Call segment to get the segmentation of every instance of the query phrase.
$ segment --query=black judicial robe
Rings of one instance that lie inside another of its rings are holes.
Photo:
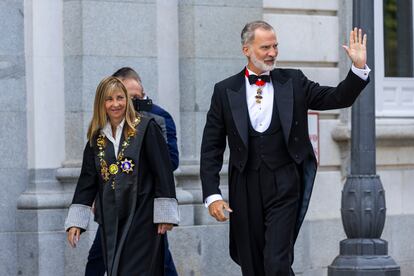
[[[163,245],[157,232],[157,225],[153,223],[154,198],[175,198],[175,186],[167,146],[160,130],[153,119],[142,116],[141,121],[136,128],[137,134],[130,139],[129,146],[125,147],[124,156],[134,163],[133,172],[126,173],[121,170],[115,176],[115,189],[112,188],[112,177],[108,181],[104,181],[101,172],[100,158],[98,156],[99,151],[96,145],[96,138],[92,147],[87,143],[84,152],[81,174],[77,185],[72,204],[79,204],[91,206],[96,198],[96,206],[95,219],[102,227],[102,244],[108,275],[138,275],[143,276],[164,275],[163,260]],[[105,160],[109,166],[116,162],[113,145],[106,137]],[[121,151],[124,135],[121,136],[119,151]]]

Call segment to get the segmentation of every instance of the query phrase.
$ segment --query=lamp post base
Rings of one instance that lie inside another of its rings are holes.
[[[387,243],[385,240],[379,239],[345,239],[340,242],[340,255],[336,257],[332,263],[328,268],[328,276],[400,276],[400,268],[392,258],[393,257],[388,256]]]

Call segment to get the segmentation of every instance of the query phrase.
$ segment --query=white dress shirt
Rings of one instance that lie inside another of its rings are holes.
[[[271,82],[266,82],[262,89],[263,90],[262,95],[261,103],[256,103],[256,97],[258,86],[254,84],[250,85],[248,78],[245,75],[246,91],[246,97],[248,109],[249,117],[253,128],[257,131],[261,133],[265,131],[269,126],[271,122],[273,107],[274,88]],[[367,81],[370,69],[366,64],[364,69],[357,68],[352,64],[351,68],[352,72],[362,79]],[[223,199],[220,194],[214,194],[207,197],[205,201],[205,206],[208,207],[212,202]],[[257,75],[248,69],[249,74]],[[269,75],[269,72],[265,72],[261,75]]]
[[[117,126],[115,134],[115,137],[113,137],[111,124],[110,124],[109,120],[106,124],[105,127],[101,130],[101,134],[106,136],[110,142],[112,142],[114,149],[115,156],[117,159],[118,154],[118,151],[122,133],[123,128],[125,121],[125,119],[124,118],[118,126]]]
[[[257,95],[257,89],[260,87],[255,84],[250,85],[249,81],[247,77],[245,77],[246,89],[246,98],[248,109],[249,117],[253,128],[257,131],[261,133],[265,131],[269,126],[271,122],[273,108],[274,90],[273,86],[271,82],[266,82],[264,86],[261,86],[262,90],[262,98],[259,104],[258,102],[257,104],[255,96]],[[249,70],[248,69],[249,75],[257,75]],[[271,72],[266,72],[261,75],[269,75]]]

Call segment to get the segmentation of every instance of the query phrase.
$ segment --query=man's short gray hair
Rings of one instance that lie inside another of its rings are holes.
[[[241,33],[241,43],[243,46],[251,43],[254,39],[254,34],[256,29],[262,29],[270,31],[274,31],[273,27],[271,25],[264,21],[254,21],[246,24],[243,29]]]

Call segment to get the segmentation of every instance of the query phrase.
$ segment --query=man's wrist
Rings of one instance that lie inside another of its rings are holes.
[[[357,68],[353,63],[350,70],[359,77],[364,80],[367,80],[369,75],[369,73],[371,70],[365,63],[364,67],[361,69],[362,68]]]
[[[205,199],[204,204],[206,208],[208,208],[210,204],[214,202],[219,200],[223,200],[223,197],[219,194],[213,194],[209,196]]]
[[[355,68],[363,70],[366,69],[366,64],[365,63],[363,64],[359,64],[353,63],[353,64]]]

